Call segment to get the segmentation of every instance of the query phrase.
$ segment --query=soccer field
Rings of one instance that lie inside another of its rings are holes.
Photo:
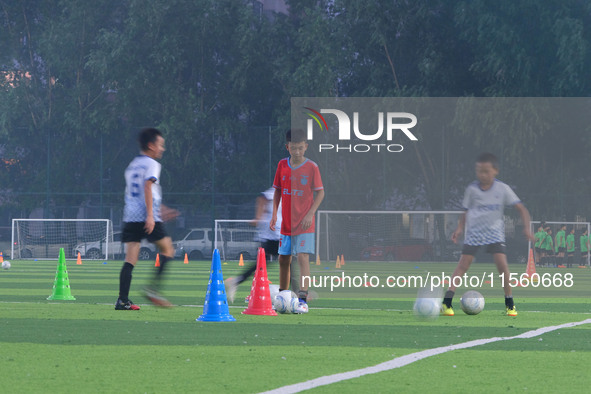
[[[240,314],[246,306],[243,300],[251,288],[246,283],[241,286],[230,311],[236,322],[195,322],[202,313],[211,261],[175,262],[171,264],[165,294],[177,307],[170,309],[158,309],[145,303],[138,292],[151,276],[153,263],[140,262],[134,271],[131,298],[143,308],[139,312],[113,310],[118,290],[119,261],[84,261],[82,265],[68,261],[68,273],[74,301],[46,301],[51,292],[58,260],[51,261],[13,261],[11,270],[0,270],[0,383],[6,392],[262,392],[321,378],[309,384],[292,387],[292,392],[326,382],[313,390],[317,392],[514,392],[587,392],[591,382],[588,371],[591,360],[591,324],[557,327],[567,323],[579,323],[591,318],[588,300],[591,270],[572,268],[576,285],[567,291],[557,288],[519,288],[514,291],[519,317],[505,317],[501,288],[481,289],[486,298],[486,309],[477,316],[466,316],[459,308],[460,289],[454,303],[457,316],[428,321],[417,321],[412,311],[414,289],[406,291],[368,287],[331,292],[319,290],[320,298],[310,303],[310,313],[305,315],[254,316]],[[392,264],[398,273],[453,272],[454,263],[386,263],[348,262],[340,271],[333,265],[312,266],[312,274],[332,274],[393,273]],[[492,264],[475,264],[469,273],[479,275],[494,272]],[[222,265],[225,278],[235,275],[240,267],[235,261]],[[277,284],[277,267],[269,263],[269,279]],[[488,343],[473,342],[460,349],[443,347],[492,338]],[[564,274],[566,270],[537,268],[539,273]],[[392,361],[376,373],[365,368]],[[511,338],[526,333],[529,338]],[[412,358],[400,358],[415,353]]]

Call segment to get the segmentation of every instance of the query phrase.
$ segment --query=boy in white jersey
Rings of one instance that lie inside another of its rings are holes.
[[[123,221],[122,241],[126,246],[126,252],[125,261],[120,273],[120,284],[119,297],[115,306],[115,310],[137,310],[141,308],[128,299],[132,275],[132,271],[138,260],[141,239],[145,238],[158,246],[160,253],[160,266],[156,272],[152,285],[144,289],[146,297],[156,305],[161,306],[172,306],[159,292],[159,288],[164,268],[174,255],[171,238],[167,234],[162,221],[178,216],[178,211],[170,209],[161,204],[162,198],[160,183],[161,165],[155,160],[161,158],[165,150],[163,137],[159,130],[152,128],[147,128],[140,131],[139,140],[141,154],[133,159],[125,171],[126,188]]]
[[[496,266],[500,274],[504,275],[504,287],[506,310],[507,316],[516,316],[517,312],[512,297],[512,291],[509,279],[510,273],[505,252],[505,239],[503,213],[505,205],[512,205],[518,210],[523,223],[525,236],[534,242],[534,238],[530,231],[530,216],[528,211],[510,187],[496,179],[499,171],[497,158],[492,153],[483,153],[478,158],[476,164],[476,175],[478,179],[467,187],[464,196],[463,205],[465,212],[460,218],[457,229],[452,235],[452,240],[456,243],[464,231],[465,226],[465,239],[461,257],[455,270],[452,275],[452,280],[443,300],[442,315],[453,316],[452,300],[456,289],[454,278],[463,276],[469,268],[478,249],[483,245],[487,253],[491,253]]]

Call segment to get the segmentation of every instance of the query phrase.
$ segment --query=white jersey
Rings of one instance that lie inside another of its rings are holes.
[[[485,245],[505,242],[504,213],[504,207],[507,205],[514,205],[520,202],[519,198],[507,184],[495,179],[491,187],[487,190],[482,190],[479,185],[479,182],[475,181],[466,188],[463,201],[463,208],[467,210],[466,215],[466,226],[465,239],[464,243],[468,245]]]
[[[152,192],[153,215],[156,222],[161,222],[160,208],[162,199],[161,188],[159,183],[161,168],[161,164],[152,158],[145,155],[140,155],[133,159],[126,169],[124,174],[126,182],[125,197],[125,203],[123,217],[123,222],[145,222],[147,216],[144,192],[144,184],[148,179],[153,181],[151,186]]]
[[[272,231],[269,227],[270,222],[272,217],[273,205],[274,188],[270,188],[261,194],[266,200],[266,204],[261,218],[257,225],[257,237],[259,242],[263,242],[267,240],[280,240],[280,231],[282,218],[281,207],[281,201],[278,207],[277,219],[276,226],[276,230]]]

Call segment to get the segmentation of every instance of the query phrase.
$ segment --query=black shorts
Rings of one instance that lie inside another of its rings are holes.
[[[538,255],[543,253],[546,251],[538,247],[535,247],[535,251]]]
[[[462,254],[467,255],[475,256],[480,247],[484,246],[487,253],[491,254],[500,253],[505,254],[505,243],[496,243],[484,245],[470,245],[464,244],[462,250]]]
[[[558,249],[558,253],[562,253],[566,252],[566,248],[564,247],[559,247]]]
[[[266,255],[278,256],[279,243],[279,240],[266,240],[261,243],[261,247],[265,250]]]
[[[163,222],[156,222],[153,230],[151,234],[147,234],[144,229],[145,223],[143,222],[125,222],[123,228],[121,238],[123,243],[132,242],[141,242],[141,240],[145,238],[150,242],[153,243],[162,239],[168,236],[165,228]]]

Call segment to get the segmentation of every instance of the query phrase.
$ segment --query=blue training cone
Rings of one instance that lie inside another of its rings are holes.
[[[196,319],[196,321],[235,321],[235,318],[229,314],[229,309],[225,289],[221,267],[221,262],[218,249],[215,248],[212,259],[212,265],[210,273],[210,277],[204,303],[203,314]]]

